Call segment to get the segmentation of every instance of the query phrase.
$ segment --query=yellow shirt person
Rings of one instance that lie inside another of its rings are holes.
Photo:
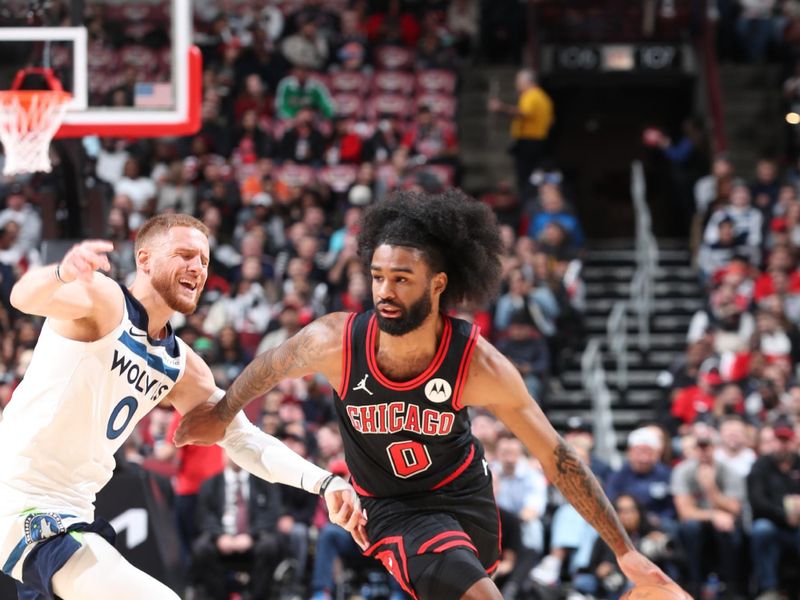
[[[529,88],[520,94],[517,105],[518,113],[514,117],[511,123],[511,136],[515,139],[526,139],[545,140],[553,123],[554,117],[553,104],[551,99],[541,87],[536,86]]]
[[[517,73],[515,85],[518,96],[517,104],[507,104],[496,98],[490,98],[488,108],[490,112],[506,114],[512,118],[510,131],[514,142],[511,152],[514,157],[518,192],[522,192],[529,184],[530,175],[539,165],[544,157],[546,149],[545,143],[554,120],[554,109],[552,101],[545,91],[537,85],[535,72],[524,68]]]

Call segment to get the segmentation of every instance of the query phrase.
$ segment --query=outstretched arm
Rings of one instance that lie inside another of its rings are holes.
[[[300,456],[276,438],[265,433],[253,425],[243,413],[239,411],[227,427],[218,443],[223,447],[230,458],[245,470],[267,481],[293,486],[315,494],[320,494],[325,499],[331,520],[351,532],[355,540],[362,546],[366,545],[365,524],[358,496],[349,484]],[[216,387],[210,368],[197,354],[188,348],[187,366],[183,376],[170,393],[170,399],[177,410],[189,418],[196,412],[208,408],[213,409],[225,393]]]
[[[60,263],[29,269],[11,289],[10,302],[15,308],[26,313],[50,318],[56,331],[72,339],[91,341],[104,335],[120,322],[122,314],[122,292],[114,281],[94,271],[98,269],[108,270],[110,265],[106,254],[114,249],[110,241],[90,240],[75,245],[66,254]]]
[[[564,496],[595,529],[614,552],[626,576],[636,584],[668,584],[672,581],[658,568],[636,550],[620,522],[616,512],[597,480],[572,447],[560,437],[536,403],[530,396],[520,375],[511,363],[490,344],[481,338],[471,365],[463,404],[486,407],[504,423],[540,462],[549,480],[561,491]]]
[[[239,411],[253,399],[267,392],[283,379],[301,377],[315,372],[322,373],[335,388],[341,376],[341,342],[346,313],[334,313],[317,319],[279,346],[255,357],[233,382],[223,398],[215,405],[200,406],[184,417],[175,434],[176,445],[181,446],[189,443],[207,445],[215,443],[223,437],[225,430]]]

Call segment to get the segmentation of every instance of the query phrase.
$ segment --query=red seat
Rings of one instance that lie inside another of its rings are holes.
[[[151,5],[142,3],[136,3],[126,2],[121,8],[121,16],[124,21],[146,21],[151,20],[156,16],[153,12]]]
[[[373,86],[375,93],[403,94],[408,95],[414,92],[414,76],[410,73],[399,71],[378,71],[373,78]]]
[[[335,111],[338,116],[342,116],[356,118],[361,118],[365,111],[365,107],[364,102],[360,96],[352,93],[337,93],[332,96],[335,106]]]
[[[359,93],[363,94],[369,87],[369,77],[362,73],[358,72],[345,71],[345,72],[332,73],[330,77],[330,88],[332,92]]]
[[[356,165],[336,165],[322,168],[318,173],[318,179],[328,185],[334,192],[341,193],[347,191],[352,186],[356,179],[358,168]]]
[[[416,105],[417,109],[423,106],[427,106],[434,115],[447,119],[451,119],[455,117],[456,107],[456,99],[452,96],[441,94],[421,94],[416,99]]]
[[[94,42],[89,45],[87,58],[90,71],[95,69],[102,68],[106,66],[115,65],[118,63],[118,57],[116,52],[112,49],[105,46],[99,42]]]
[[[440,69],[432,69],[422,71],[417,74],[417,86],[421,93],[431,93],[454,94],[457,82],[455,74],[451,71]]]
[[[150,49],[139,45],[130,45],[123,48],[120,52],[120,58],[125,65],[132,65],[138,68],[158,67],[159,57],[157,53]]]
[[[58,69],[62,67],[72,66],[72,50],[65,46],[56,44],[52,46],[51,57],[52,65],[54,69]]]
[[[369,117],[373,119],[385,116],[390,116],[398,118],[407,118],[411,112],[412,104],[409,98],[402,95],[394,94],[378,94],[369,99],[367,110]]]
[[[401,46],[382,46],[376,50],[376,61],[379,68],[393,70],[400,70],[410,68],[414,59],[414,53],[410,50]]]
[[[309,185],[315,181],[316,177],[316,172],[312,167],[304,165],[286,164],[277,168],[276,173],[276,178],[281,182],[291,187],[301,187]]]

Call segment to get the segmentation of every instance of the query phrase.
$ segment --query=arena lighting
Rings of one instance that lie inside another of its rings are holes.
[[[793,112],[788,112],[785,117],[786,122],[791,125],[795,125],[800,124],[800,114]]]

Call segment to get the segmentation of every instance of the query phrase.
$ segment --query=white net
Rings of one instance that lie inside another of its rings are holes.
[[[71,95],[62,91],[10,91],[0,92],[0,140],[4,148],[5,160],[3,175],[12,175],[42,171],[48,172],[52,169],[49,154],[50,142],[61,124]]]

